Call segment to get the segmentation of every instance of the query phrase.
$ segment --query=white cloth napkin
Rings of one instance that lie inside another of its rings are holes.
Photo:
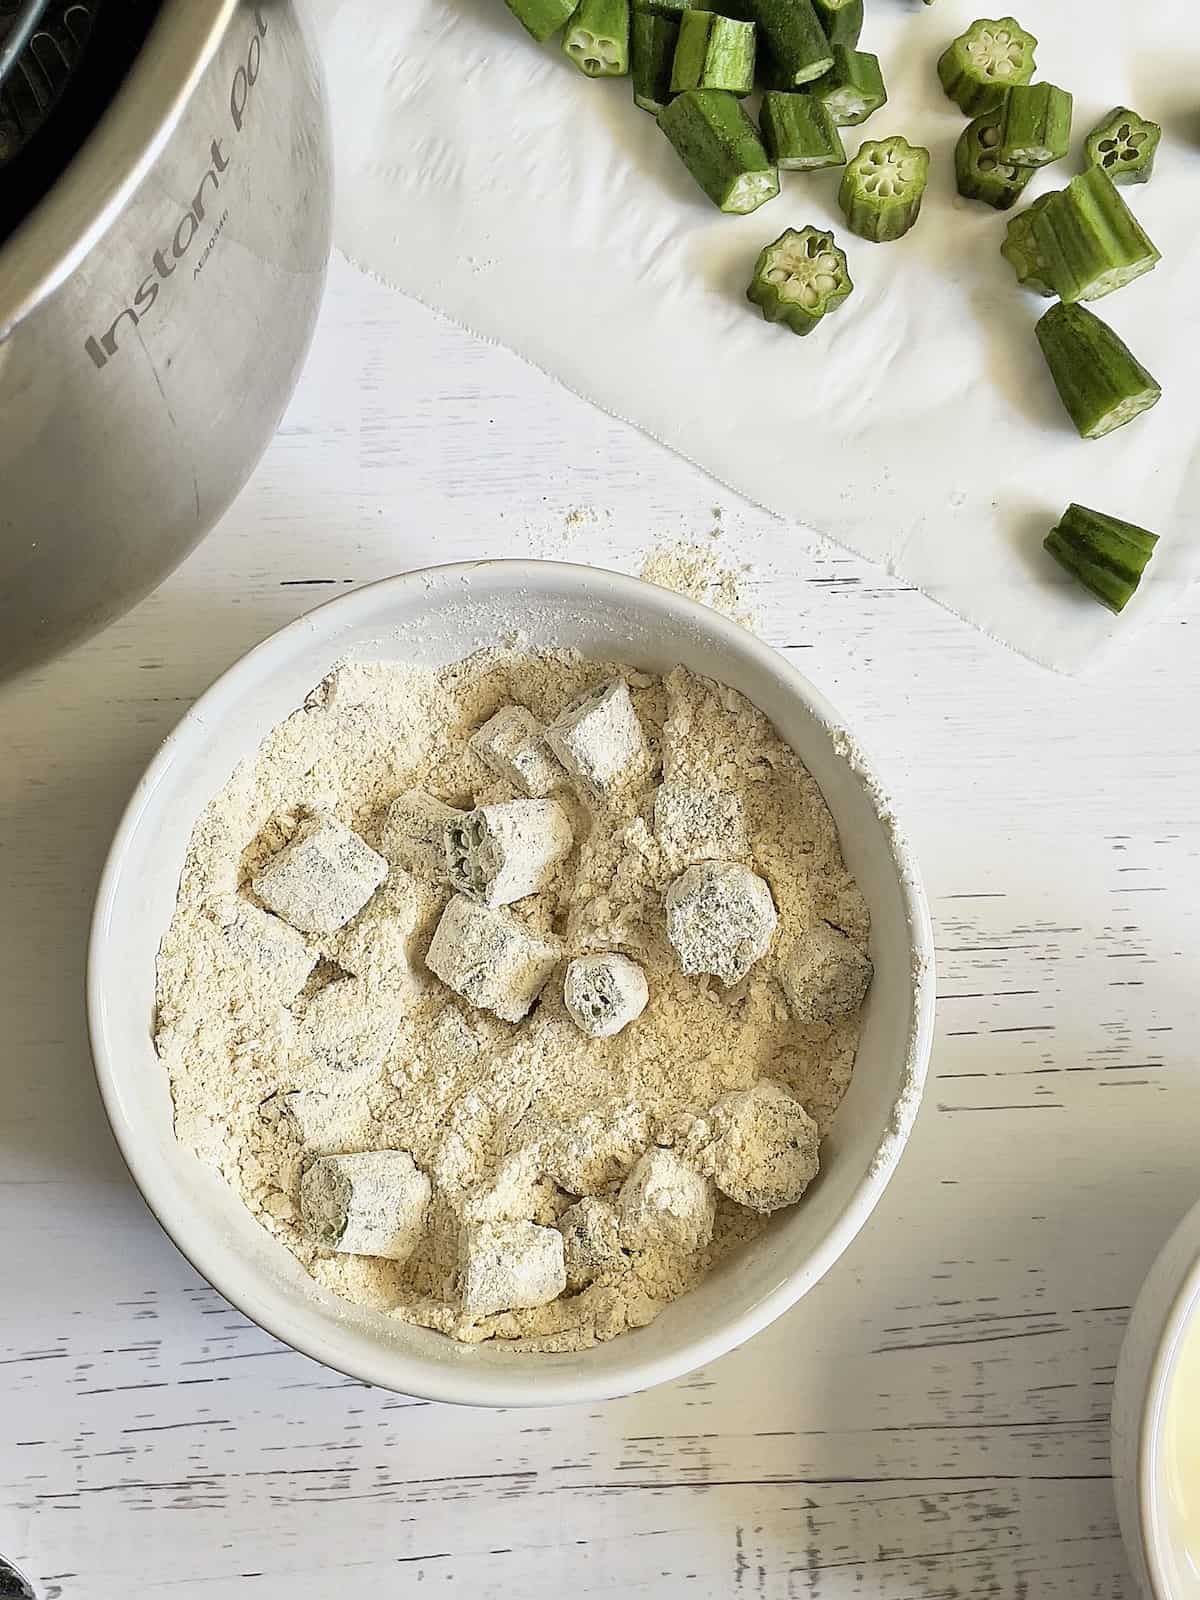
[[[905,240],[877,247],[848,234],[836,205],[838,172],[784,175],[783,195],[744,219],[720,215],[697,189],[650,116],[633,106],[629,80],[587,81],[553,43],[538,48],[498,0],[311,0],[329,76],[335,122],[339,245],[358,264],[478,333],[501,342],[611,413],[632,421],[756,502],[846,544],[1031,658],[1073,672],[1171,603],[1200,567],[1197,504],[1200,400],[1200,28],[1193,0],[1019,0],[1020,21],[1039,37],[1038,74],[1076,93],[1075,152],[1034,179],[1027,200],[1078,172],[1083,135],[1113,106],[1125,103],[1166,128],[1152,183],[1122,190],[1165,257],[1154,272],[1094,306],[1165,386],[1159,407],[1103,442],[1080,441],[1056,398],[1033,333],[1047,302],[1021,291],[999,252],[1007,215],[956,197],[952,149],[964,120],[940,90],[934,66],[944,44],[979,14],[980,0],[868,0],[863,46],[879,53],[892,100],[862,127],[843,130],[849,154],[865,139],[900,133],[933,151],[933,171],[922,219]],[[788,226],[831,225],[848,253],[856,293],[807,340],[765,323],[743,296],[758,250]],[[1128,518],[1164,535],[1141,594],[1119,620],[1078,592],[1041,551],[1039,541],[1071,500]]]

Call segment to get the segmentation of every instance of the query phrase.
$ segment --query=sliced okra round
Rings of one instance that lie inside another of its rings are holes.
[[[1104,170],[1114,183],[1144,183],[1151,177],[1162,132],[1160,125],[1142,118],[1125,107],[1118,107],[1088,135],[1085,146],[1087,162]]]
[[[900,238],[913,227],[919,215],[928,177],[930,156],[927,149],[913,146],[900,135],[878,141],[866,141],[844,172],[838,200],[851,231],[872,242],[889,242]]]
[[[747,293],[750,302],[760,307],[766,321],[781,322],[798,335],[808,335],[826,314],[841,304],[853,290],[845,253],[835,242],[832,233],[808,226],[801,230],[789,229],[759,254]]]
[[[979,19],[949,45],[938,62],[938,75],[946,94],[971,118],[997,107],[1011,87],[1030,83],[1034,75],[1037,40],[1011,16],[995,20]]]

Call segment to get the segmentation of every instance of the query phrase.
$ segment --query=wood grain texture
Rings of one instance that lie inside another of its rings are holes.
[[[1065,682],[1010,655],[878,572],[732,498],[693,469],[523,366],[338,265],[312,363],[276,443],[233,512],[171,581],[103,637],[0,695],[0,1015],[5,1031],[0,1093],[0,1549],[66,1600],[169,1595],[341,1600],[351,1589],[555,1600],[564,1594],[914,1600],[975,1596],[1131,1600],[1108,1479],[1107,1409],[1127,1308],[1168,1229],[1195,1198],[1197,990],[1192,962],[1200,931],[1200,754],[1196,739],[1198,597],[1092,678]],[[115,822],[142,765],[196,694],[249,646],[331,593],[417,565],[482,554],[550,555],[635,570],[654,544],[707,537],[720,506],[720,558],[752,565],[746,585],[763,631],[831,696],[879,762],[922,860],[937,925],[941,1008],[931,1083],[908,1156],[873,1220],[829,1278],[774,1328],[714,1366],[665,1389],[586,1411],[461,1412],[364,1389],[275,1344],[205,1287],[155,1226],[114,1153],[91,1077],[80,996],[90,898]]]

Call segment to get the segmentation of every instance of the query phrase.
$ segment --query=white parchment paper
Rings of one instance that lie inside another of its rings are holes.
[[[841,542],[1028,655],[1062,670],[1077,670],[1172,602],[1200,565],[1200,11],[1193,0],[1020,0],[1019,19],[1040,38],[1039,74],[1076,93],[1074,156],[1037,176],[1028,199],[1077,172],[1083,134],[1119,102],[1165,125],[1154,181],[1122,190],[1165,257],[1156,271],[1094,306],[1160,380],[1166,395],[1155,411],[1102,442],[1079,441],[1054,394],[1032,331],[1048,302],[1022,292],[998,252],[1007,216],[955,196],[952,148],[964,121],[938,87],[934,65],[944,43],[980,13],[980,0],[868,0],[863,46],[880,54],[892,100],[845,143],[900,132],[933,151],[933,174],[921,222],[905,240],[877,247],[847,234],[836,204],[838,172],[785,175],[782,196],[745,219],[720,215],[700,193],[649,116],[633,106],[629,81],[589,82],[552,45],[537,47],[496,0],[311,0],[331,84],[336,140],[339,245],[359,264],[473,330],[504,344],[608,411],[632,421],[756,502]],[[855,295],[805,341],[761,321],[743,295],[757,251],[786,226],[832,225],[849,256]],[[1164,535],[1149,580],[1121,620],[1081,596],[1040,551],[1040,539],[1072,499],[1129,518]]]

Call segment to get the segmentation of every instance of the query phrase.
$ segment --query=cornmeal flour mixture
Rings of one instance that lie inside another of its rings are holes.
[[[818,1143],[850,1080],[869,974],[867,906],[843,865],[832,820],[814,781],[764,717],[737,693],[678,669],[662,680],[622,666],[515,648],[482,653],[439,671],[389,664],[347,664],[329,676],[206,808],[190,842],[174,917],[159,953],[157,1047],[170,1073],[179,1139],[215,1167],[317,1282],[343,1297],[468,1342],[498,1337],[530,1350],[573,1350],[646,1323],[782,1207],[798,1202],[818,1168]]]

